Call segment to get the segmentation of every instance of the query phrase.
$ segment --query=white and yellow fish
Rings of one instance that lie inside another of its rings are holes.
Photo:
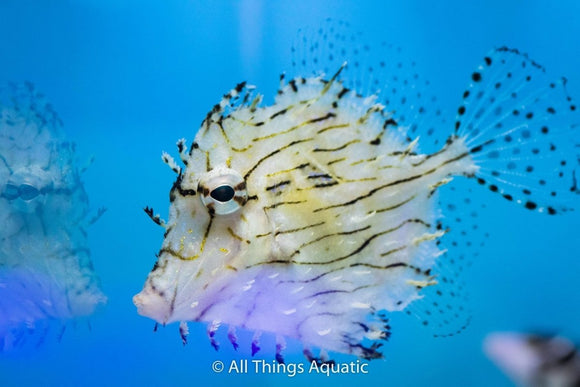
[[[416,133],[432,134],[419,88],[412,73],[406,78],[388,76],[382,92],[365,96],[354,73],[349,80],[349,71],[363,68],[344,46],[350,43],[339,34],[321,33],[320,44],[306,41],[304,52],[321,51],[330,66],[335,64],[333,76],[303,74],[287,82],[283,76],[274,104],[265,107],[243,82],[233,89],[208,113],[189,150],[183,139],[177,143],[183,168],[164,152],[163,159],[178,175],[170,193],[170,216],[166,223],[146,207],[151,218],[165,228],[165,240],[143,290],[133,298],[139,313],[163,324],[180,322],[180,332],[185,343],[188,321],[208,321],[210,341],[216,348],[215,333],[221,324],[229,325],[228,338],[237,348],[236,327],[257,332],[251,347],[256,352],[261,331],[278,335],[278,360],[285,336],[299,340],[306,345],[371,359],[380,357],[379,347],[390,335],[384,312],[402,311],[424,295],[426,288],[436,288],[435,298],[448,291],[439,279],[438,262],[445,251],[438,243],[448,229],[441,226],[437,190],[457,176],[466,177],[531,210],[553,215],[570,209],[553,195],[576,193],[572,143],[561,139],[579,137],[570,117],[576,109],[564,90],[565,81],[547,81],[543,68],[516,50],[502,48],[492,51],[472,75],[454,123],[437,151],[421,154]],[[565,189],[551,191],[557,180],[564,181]],[[391,64],[380,61],[374,68],[375,73]],[[372,85],[380,78],[376,75],[368,83]],[[437,298],[432,300],[432,307],[438,308]],[[432,313],[426,312],[424,324]],[[298,60],[298,68],[307,62]]]

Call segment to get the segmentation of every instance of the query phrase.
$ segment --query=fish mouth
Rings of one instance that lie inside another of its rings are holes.
[[[139,315],[150,318],[161,324],[165,324],[169,322],[172,314],[170,305],[164,297],[160,294],[144,288],[142,291],[134,296],[132,300],[137,309]]]

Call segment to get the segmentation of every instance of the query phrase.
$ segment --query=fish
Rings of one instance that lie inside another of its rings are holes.
[[[182,340],[187,343],[188,322],[205,322],[211,345],[219,349],[218,329],[226,324],[228,340],[238,349],[237,328],[255,332],[251,345],[253,356],[260,348],[261,333],[276,335],[276,358],[282,361],[287,337],[302,342],[306,357],[317,360],[311,349],[343,353],[366,359],[382,358],[382,346],[391,336],[390,314],[401,312],[414,314],[443,337],[463,331],[471,320],[460,301],[459,259],[453,255],[454,242],[446,246],[446,234],[453,235],[454,214],[449,212],[457,203],[440,204],[439,191],[463,178],[525,209],[554,217],[572,210],[578,194],[576,181],[578,132],[576,106],[566,91],[566,78],[552,80],[541,65],[516,49],[502,47],[492,50],[470,76],[453,121],[449,123],[423,88],[427,83],[417,76],[414,63],[402,62],[399,48],[385,42],[378,49],[384,56],[375,63],[371,58],[372,48],[352,34],[349,26],[331,23],[315,32],[300,32],[292,48],[295,76],[280,75],[280,86],[273,103],[264,105],[262,96],[244,81],[231,90],[207,113],[190,147],[183,138],[176,142],[181,165],[165,151],[161,158],[178,175],[169,192],[169,221],[165,221],[150,207],[144,208],[148,216],[164,229],[164,241],[142,290],[133,299],[139,314],[164,325],[178,321]]]
[[[100,208],[92,217],[87,195],[81,180],[83,168],[78,165],[74,143],[67,140],[62,127],[62,121],[44,95],[37,90],[31,82],[0,84],[0,353],[26,348],[28,344],[41,345],[52,329],[59,340],[69,322],[92,314],[97,307],[107,301],[92,263],[86,229],[106,211]]]
[[[572,387],[580,385],[580,357],[574,344],[568,339],[562,336],[514,332],[495,332],[488,335],[484,342],[484,349],[487,356],[511,378],[518,385],[523,386],[546,387]]]

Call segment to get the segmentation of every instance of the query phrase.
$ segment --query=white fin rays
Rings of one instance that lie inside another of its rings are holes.
[[[477,181],[510,201],[514,201],[528,209],[550,214],[568,211],[576,205],[578,192],[577,177],[579,166],[577,146],[580,142],[579,121],[576,104],[566,92],[566,82],[564,78],[553,80],[542,66],[516,50],[503,47],[491,52],[471,75],[471,83],[463,95],[463,101],[458,109],[455,126],[458,135],[465,138],[473,159],[480,168],[476,175]]]

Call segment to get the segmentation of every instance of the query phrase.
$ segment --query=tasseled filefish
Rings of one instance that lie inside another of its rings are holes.
[[[209,322],[208,334],[217,348],[215,334],[222,323],[231,327],[228,336],[237,347],[235,327],[257,332],[251,347],[259,348],[260,332],[297,339],[305,345],[367,358],[381,357],[380,347],[391,333],[386,313],[407,310],[433,288],[433,297],[455,297],[438,264],[446,251],[440,240],[449,229],[440,222],[438,190],[459,175],[526,209],[551,215],[567,212],[577,197],[575,145],[578,141],[576,106],[565,90],[566,80],[550,80],[543,67],[515,49],[501,48],[491,51],[472,74],[454,120],[443,129],[439,111],[430,106],[431,99],[420,90],[423,84],[410,67],[398,62],[395,47],[381,46],[386,54],[395,56],[371,65],[361,62],[370,48],[358,45],[344,33],[346,26],[329,24],[312,38],[304,33],[293,48],[295,69],[301,73],[289,80],[283,75],[274,104],[262,106],[262,98],[243,82],[232,90],[207,114],[189,150],[182,139],[177,144],[183,167],[165,152],[162,158],[178,176],[170,191],[170,214],[167,223],[147,207],[150,217],[165,228],[165,239],[142,291],[133,298],[139,313],[161,323],[196,321]],[[425,312],[424,325],[437,318],[445,325],[459,314],[435,298],[430,301],[437,312]],[[440,142],[430,140],[441,132],[447,133]],[[419,151],[437,145],[432,152]]]

